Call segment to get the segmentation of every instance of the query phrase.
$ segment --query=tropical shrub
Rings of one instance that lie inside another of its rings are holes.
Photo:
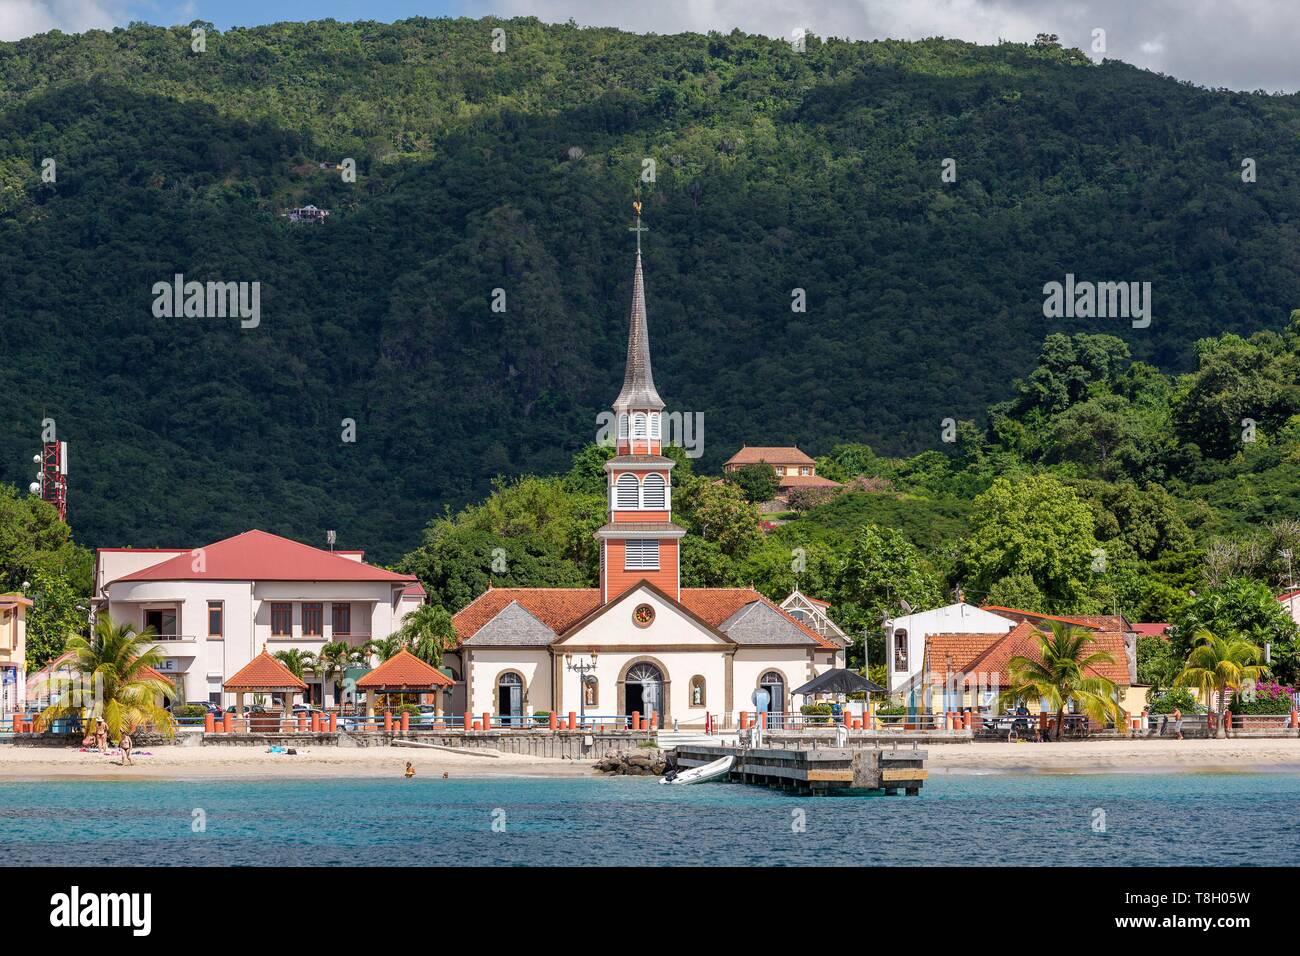
[[[1235,715],[1287,715],[1296,707],[1292,695],[1296,688],[1272,682],[1256,684],[1254,688],[1236,692],[1232,697],[1229,709]]]
[[[1184,713],[1196,713],[1203,709],[1198,703],[1192,693],[1184,688],[1179,688],[1152,695],[1148,698],[1147,709],[1149,713],[1158,714],[1168,714],[1177,709]]]

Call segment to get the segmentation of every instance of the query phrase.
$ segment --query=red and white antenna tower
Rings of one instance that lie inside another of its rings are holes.
[[[33,461],[41,467],[36,481],[29,486],[31,493],[36,494],[56,507],[61,521],[67,522],[67,499],[68,453],[66,441],[52,440],[43,443],[43,453],[34,457]]]

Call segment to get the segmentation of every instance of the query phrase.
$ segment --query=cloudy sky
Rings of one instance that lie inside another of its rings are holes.
[[[734,28],[786,38],[798,26],[820,35],[858,39],[945,36],[983,43],[1030,40],[1039,32],[1057,33],[1065,43],[1091,53],[1097,28],[1105,31],[1105,55],[1207,86],[1293,92],[1300,90],[1300,0],[415,0],[413,0],[0,0],[0,40],[11,40],[54,29],[72,32],[123,25],[135,19],[160,24],[187,23],[197,17],[220,27],[323,18],[395,20],[411,16],[534,15],[546,21],[615,26],[640,32],[727,31]]]

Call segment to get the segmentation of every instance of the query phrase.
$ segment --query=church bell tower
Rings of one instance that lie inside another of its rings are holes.
[[[671,472],[675,461],[661,454],[665,436],[664,405],[654,385],[651,367],[640,240],[647,228],[641,224],[641,203],[635,202],[636,221],[633,227],[637,240],[624,384],[613,405],[616,425],[616,455],[605,464],[608,480],[608,521],[596,534],[601,543],[601,601],[610,602],[644,579],[676,600],[680,599],[680,542],[686,531],[671,522]]]

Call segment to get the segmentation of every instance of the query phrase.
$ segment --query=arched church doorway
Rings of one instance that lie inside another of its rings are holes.
[[[511,725],[517,725],[522,722],[523,702],[523,687],[521,678],[517,674],[510,672],[504,672],[498,679],[497,685],[498,693],[498,712],[504,724]]]
[[[785,709],[785,682],[783,676],[775,671],[768,671],[763,674],[759,682],[759,687],[767,691],[769,696],[768,711],[772,713],[783,713]]]
[[[631,666],[625,678],[625,716],[637,712],[646,720],[652,712],[656,714],[656,723],[658,728],[664,727],[664,674],[654,665],[644,661]]]

